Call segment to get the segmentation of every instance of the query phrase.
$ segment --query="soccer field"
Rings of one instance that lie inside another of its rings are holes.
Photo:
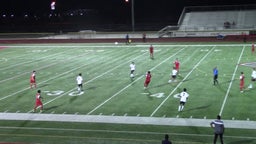
[[[63,115],[129,117],[193,119],[202,119],[210,121],[220,114],[226,125],[225,120],[252,122],[256,121],[254,102],[256,98],[255,83],[252,89],[247,88],[251,82],[251,73],[256,61],[256,54],[252,54],[250,44],[184,44],[165,44],[155,43],[154,48],[154,59],[149,58],[149,44],[133,44],[129,45],[117,44],[44,44],[14,45],[0,46],[0,84],[2,91],[0,97],[0,113],[32,113],[35,101],[35,94],[39,88],[42,92],[44,110],[42,114]],[[125,143],[146,144],[160,143],[165,133],[170,134],[173,143],[212,143],[213,131],[210,127],[183,126],[165,125],[159,123],[155,125],[131,124],[123,124],[112,122],[103,123],[83,122],[68,122],[46,121],[20,120],[19,116],[16,120],[0,120],[0,142],[50,143]],[[242,143],[251,144],[256,143],[256,138],[255,128],[247,129],[239,129],[230,127],[225,131],[224,141],[231,144]],[[178,95],[185,87],[190,95],[183,111],[178,113],[179,99]],[[175,58],[180,60],[180,70],[176,82],[168,83]],[[76,76],[81,72],[84,80],[83,86],[84,92],[77,92]],[[32,70],[36,71],[37,88],[30,89],[29,80]],[[239,89],[239,76],[242,71],[245,75],[245,89],[242,94]],[[218,85],[213,85],[213,69],[216,65],[219,71]],[[147,71],[151,71],[152,78],[148,88],[144,89],[145,76]],[[135,79],[130,79],[130,70],[129,66],[132,61],[136,64]]]

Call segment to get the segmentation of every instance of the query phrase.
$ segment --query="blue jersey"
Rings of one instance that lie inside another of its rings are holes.
[[[218,75],[218,69],[216,68],[214,68],[213,71],[214,76],[217,75]]]

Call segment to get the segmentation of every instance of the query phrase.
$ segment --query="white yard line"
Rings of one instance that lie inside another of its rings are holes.
[[[53,77],[51,77],[51,78],[46,80],[39,83],[37,84],[40,85],[41,84],[57,78],[62,76],[63,75],[64,75],[76,70],[85,66],[89,64],[84,64],[78,67],[65,72]],[[17,91],[14,93],[8,95],[1,98],[0,97],[0,101],[13,96],[26,90],[30,89],[30,87],[26,87],[28,88],[25,88],[21,90]],[[75,57],[77,57],[76,55]]]
[[[60,63],[66,62],[68,60],[83,56],[89,54],[87,53],[83,54],[70,57],[66,59],[64,59],[54,63],[52,63],[48,65],[43,66],[35,70],[37,70],[38,71],[52,66]],[[31,71],[29,72],[25,72],[21,74],[13,76],[9,78],[2,80],[0,80],[0,83],[10,80],[12,80],[19,77],[24,75],[27,74],[31,73]],[[37,60],[36,60],[32,62],[37,62]],[[46,58],[48,57],[43,57]]]
[[[124,87],[124,88],[120,90],[109,98],[107,99],[92,110],[86,114],[88,114],[88,115],[92,113],[98,109],[113,98],[115,97],[122,92],[132,85],[139,80],[144,77],[143,75],[141,76],[128,85]],[[154,70],[156,68],[171,58],[176,55],[185,48],[180,49],[178,52],[177,52],[166,59],[154,67],[150,69],[150,71]]]
[[[235,78],[235,75],[237,71],[239,65],[238,64],[240,63],[242,56],[244,52],[245,47],[244,45],[238,60],[237,63],[237,64],[234,71],[231,81],[229,84],[228,90],[227,91],[223,102],[222,105],[219,115],[222,115],[222,113],[224,109],[225,103],[226,105],[227,98],[229,94],[231,87]]]
[[[40,85],[41,84],[52,80],[62,76],[63,75],[67,74],[75,70],[85,66],[89,64],[83,64],[85,65],[81,65],[81,66],[71,70],[65,72],[56,76],[52,77],[51,78],[46,80],[39,83],[37,84]],[[26,90],[30,89],[30,87],[27,87],[27,88],[17,91],[16,92],[9,95],[5,96],[1,98],[0,97],[0,101],[13,96]]]
[[[180,86],[190,75],[206,57],[214,50],[216,46],[215,46],[209,51],[208,52],[193,68],[184,78],[173,90],[162,102],[152,113],[150,116],[151,117],[158,111],[169,98],[169,97],[173,95],[173,94]]]
[[[130,63],[130,61],[123,63],[118,65],[107,71],[101,74],[96,77],[92,78],[94,79],[89,80],[83,84],[87,84],[105,75],[106,74],[107,74],[112,71],[125,64]],[[75,90],[76,89],[78,88],[76,87],[66,92],[51,100],[43,104],[46,105],[56,100],[57,99],[58,99],[67,94]],[[131,60],[131,61],[135,60],[144,55],[149,52],[146,52],[132,59]],[[28,113],[32,112],[34,110],[30,110]]]
[[[61,53],[56,53],[52,55],[48,55],[44,57],[40,57],[39,59],[31,60],[32,61],[19,62],[15,64],[11,65],[8,66],[0,69],[0,71],[12,68],[17,66],[21,66],[25,64],[37,62],[41,60],[49,60],[45,58],[53,57],[54,59],[54,57],[63,53],[65,52],[60,52]],[[16,57],[15,57],[15,59],[20,59]],[[27,56],[26,54],[25,57],[27,57],[30,55]],[[23,54],[22,58],[24,56]],[[0,83],[2,81],[1,79]],[[66,52],[68,51],[64,51]]]

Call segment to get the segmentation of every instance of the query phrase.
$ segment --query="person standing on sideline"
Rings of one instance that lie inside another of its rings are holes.
[[[251,88],[249,89],[253,88],[253,84],[256,80],[256,69],[254,67],[251,75],[251,82],[248,88]]]
[[[244,87],[244,79],[245,77],[243,72],[241,72],[241,74],[239,78],[240,80],[240,92],[243,93]]]
[[[134,77],[135,67],[135,63],[133,61],[130,65],[130,78],[133,79]]]
[[[175,67],[175,68],[177,71],[177,73],[178,71],[179,73],[180,63],[177,57],[176,59],[173,63]]]
[[[142,35],[142,39],[145,44],[146,41],[146,33],[143,33]]]
[[[183,111],[184,107],[185,104],[189,96],[188,92],[187,94],[187,89],[185,88],[184,87],[183,92],[180,93],[180,104],[178,108],[179,113],[181,111]]]
[[[254,54],[255,48],[254,43],[252,43],[251,51],[253,55]]]
[[[41,94],[41,90],[38,90],[36,94],[36,99],[34,108],[34,112],[36,112],[36,110],[39,106],[40,108],[40,112],[44,111],[43,110],[43,104],[41,100],[42,100]]]
[[[36,70],[32,71],[32,73],[30,77],[30,88],[32,89],[34,85],[34,88],[38,87],[36,85],[36,71],[34,71]]]
[[[149,50],[150,54],[150,58],[153,59],[154,59],[154,49],[153,45],[150,45]]]
[[[222,144],[223,144],[223,140],[224,128],[225,130],[224,126],[224,122],[221,120],[221,116],[219,115],[217,115],[217,119],[211,122],[210,125],[213,129],[214,127],[214,138],[213,143],[216,144],[216,142],[219,135],[221,143]]]
[[[162,144],[172,144],[172,143],[169,139],[169,135],[167,134],[166,133],[165,138],[166,139],[162,140]]]
[[[130,44],[130,41],[129,34],[126,34],[125,41],[126,39],[126,44]]]
[[[172,71],[170,81],[169,79],[168,83],[175,82],[176,82],[177,72],[178,72],[174,66]]]
[[[76,79],[78,88],[78,92],[79,92],[83,91],[83,80],[82,75],[83,74],[79,73]]]
[[[213,70],[213,83],[214,85],[218,84],[218,72],[217,65]]]
[[[149,70],[146,75],[146,78],[144,84],[144,89],[147,89],[148,86],[151,81],[151,72]]]

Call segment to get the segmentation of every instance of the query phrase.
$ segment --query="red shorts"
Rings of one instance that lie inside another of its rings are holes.
[[[36,107],[41,106],[43,106],[42,102],[40,101],[36,101],[35,105]]]
[[[148,85],[150,82],[151,81],[146,81],[145,80],[144,85]]]

